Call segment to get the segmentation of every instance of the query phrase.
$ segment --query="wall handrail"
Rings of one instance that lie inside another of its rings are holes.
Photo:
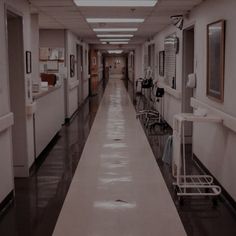
[[[51,93],[61,88],[63,86],[61,85],[56,85],[58,86],[49,87],[47,90],[43,91],[45,90],[41,90],[41,91],[37,93],[33,93],[33,100],[37,100],[45,96],[46,96]]]
[[[7,114],[0,117],[0,133],[11,127],[14,123],[14,114],[11,112]]]
[[[72,90],[79,86],[79,80],[75,80],[77,81],[69,82],[69,90]]]
[[[167,85],[163,83],[159,82],[158,81],[158,86],[164,88],[165,92],[169,94],[179,100],[180,98],[181,100],[182,95],[181,97],[181,92],[175,89],[174,89]]]
[[[236,117],[234,117],[216,108],[211,106],[206,103],[199,100],[195,98],[191,98],[191,106],[194,108],[202,107],[217,115],[222,118],[223,122],[223,125],[229,129],[235,132],[236,132]]]

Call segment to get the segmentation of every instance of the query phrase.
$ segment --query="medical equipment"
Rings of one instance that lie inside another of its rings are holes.
[[[150,102],[153,102],[153,106],[148,109],[144,109],[137,112],[136,115],[137,118],[144,118],[144,124],[147,128],[149,124],[152,120],[152,122],[156,122],[157,120],[160,122],[161,117],[159,112],[155,110],[156,102],[159,101],[158,95],[160,97],[162,97],[164,94],[164,90],[161,89],[157,87],[157,83],[155,83],[152,88],[152,92],[150,96]],[[162,92],[159,91],[161,90]]]
[[[173,137],[173,147],[172,170],[172,174],[176,180],[173,184],[175,188],[176,193],[179,198],[180,203],[182,203],[182,197],[193,196],[218,196],[221,192],[221,187],[213,183],[213,177],[210,175],[206,175],[205,173],[197,175],[189,174],[186,173],[186,165],[185,132],[185,127],[184,122],[211,122],[218,123],[223,122],[221,118],[210,115],[203,116],[195,115],[191,113],[182,113],[174,116]],[[215,201],[215,199],[212,200]]]

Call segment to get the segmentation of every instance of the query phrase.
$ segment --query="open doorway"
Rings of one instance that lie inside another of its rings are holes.
[[[188,75],[194,73],[194,26],[189,27],[183,30],[183,68],[182,95],[182,112],[187,113],[191,113],[193,112],[193,108],[191,106],[191,97],[193,97],[193,88],[187,88],[186,86],[188,79]],[[192,122],[190,122],[186,124],[185,131],[186,137],[189,142],[191,142],[192,138],[193,127],[192,126]]]
[[[21,16],[16,14],[11,11],[7,10],[6,15],[7,30],[8,60],[9,87],[10,93],[10,108],[14,115],[14,124],[12,128],[12,139],[13,159],[14,173],[15,177],[24,177],[28,176],[29,170],[28,171],[27,150],[26,117],[25,85],[24,58],[23,33],[23,20]]]
[[[83,75],[83,46],[77,44],[77,66],[78,70],[76,71],[78,71],[77,75],[78,77],[77,79],[79,80],[78,93],[79,99],[78,97],[79,105],[82,104],[83,100],[83,91],[84,83],[83,85],[84,80]]]
[[[106,67],[110,68],[109,69],[109,78],[112,79],[125,79],[126,61],[126,60],[125,56],[121,55],[111,55],[106,57]]]

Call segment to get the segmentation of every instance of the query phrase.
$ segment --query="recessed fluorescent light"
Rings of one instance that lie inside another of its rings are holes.
[[[132,37],[135,35],[129,34],[98,34],[97,37],[100,38],[120,38],[123,37],[121,38],[125,37],[123,38],[128,37]]]
[[[108,53],[113,54],[120,54],[124,51],[122,50],[108,50]]]
[[[107,44],[107,42],[100,42],[103,44]]]
[[[143,7],[154,7],[156,4],[158,0],[74,0],[74,3],[78,6],[87,6],[104,7]]]
[[[98,32],[131,32],[136,31],[139,29],[135,28],[94,28],[93,31]]]
[[[100,41],[107,42],[113,42],[111,41],[115,42],[119,42],[122,41],[120,42],[124,41],[128,41],[131,39],[100,39]]]
[[[144,19],[132,18],[88,18],[86,19],[88,23],[143,23],[144,21]]]
[[[109,42],[109,44],[115,44],[113,45],[120,44],[128,44],[128,42]]]

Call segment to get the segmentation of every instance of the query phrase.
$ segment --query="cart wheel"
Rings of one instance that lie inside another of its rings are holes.
[[[217,207],[218,205],[218,201],[217,197],[213,197],[212,200],[213,207]]]

